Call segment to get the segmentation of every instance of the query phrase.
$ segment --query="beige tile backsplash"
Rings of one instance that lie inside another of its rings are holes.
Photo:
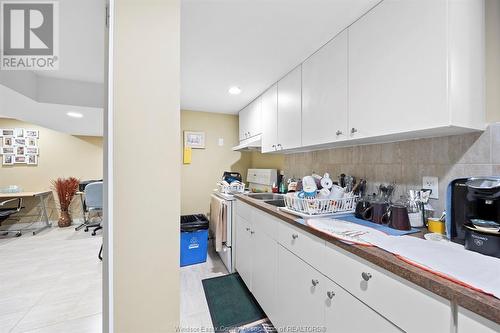
[[[500,175],[500,123],[493,123],[484,132],[453,136],[422,139],[390,143],[330,149],[310,152],[285,155],[284,168],[285,175],[298,177],[315,172],[320,173],[329,172],[332,177],[337,177],[342,173],[353,175],[359,178],[366,178],[369,182],[368,193],[375,191],[375,187],[381,183],[394,182],[398,183],[395,199],[410,189],[421,189],[423,176],[435,176],[439,178],[439,200],[430,200],[438,215],[445,207],[446,187],[452,179],[463,177],[493,175]]]

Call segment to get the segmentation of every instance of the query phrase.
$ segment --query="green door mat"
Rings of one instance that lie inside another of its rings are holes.
[[[247,288],[238,273],[234,273],[228,275],[202,280],[204,290],[215,331],[217,332],[226,331],[232,328],[241,326],[267,317],[253,296]]]

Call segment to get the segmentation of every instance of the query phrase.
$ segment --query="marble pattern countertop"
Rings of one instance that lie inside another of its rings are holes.
[[[348,245],[334,238],[300,223],[296,222],[297,216],[285,213],[273,206],[241,194],[235,196],[240,200],[252,206],[276,217],[299,228],[331,243],[372,263],[392,273],[440,296],[456,304],[496,323],[500,325],[500,300],[494,297],[465,287],[434,274],[402,261],[392,254],[376,247],[368,247],[352,245]]]

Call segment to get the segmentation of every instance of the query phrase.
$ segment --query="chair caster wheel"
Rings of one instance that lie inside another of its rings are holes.
[[[16,233],[15,237],[20,237],[22,235],[19,231],[19,233]]]

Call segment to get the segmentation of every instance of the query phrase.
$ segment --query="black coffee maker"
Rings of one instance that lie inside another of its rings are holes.
[[[477,177],[475,178],[464,178],[455,180],[451,182],[448,189],[447,234],[451,241],[462,244],[469,250],[500,258],[500,177]]]

